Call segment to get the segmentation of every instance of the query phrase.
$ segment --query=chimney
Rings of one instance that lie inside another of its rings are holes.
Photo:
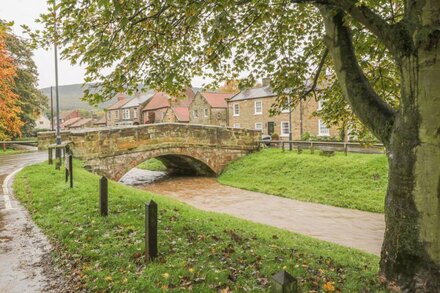
[[[118,97],[118,101],[121,101],[125,99],[125,97],[123,93],[119,93],[117,99]]]
[[[262,78],[262,86],[265,87],[270,85],[270,78],[266,77],[264,78]]]

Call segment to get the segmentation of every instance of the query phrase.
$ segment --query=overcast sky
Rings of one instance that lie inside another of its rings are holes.
[[[35,19],[42,13],[46,12],[46,0],[0,0],[0,18],[9,21],[14,21],[14,26],[13,30],[16,35],[24,36],[20,25],[24,24],[28,25],[31,29],[36,29],[40,27],[35,23]],[[38,68],[39,74],[39,87],[41,88],[48,87],[55,84],[54,64],[54,54],[53,50],[47,51],[40,49],[34,51],[34,60]],[[78,65],[73,66],[67,61],[59,60],[59,84],[64,85],[78,83],[83,83],[84,79],[84,70]],[[201,86],[203,82],[200,78],[195,78],[193,81],[193,86]]]

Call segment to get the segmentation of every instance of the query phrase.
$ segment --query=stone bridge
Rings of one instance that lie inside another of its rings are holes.
[[[117,181],[127,172],[141,163],[151,158],[156,158],[163,162],[166,167],[172,171],[178,173],[215,176],[221,173],[227,164],[236,159],[258,149],[261,132],[253,130],[228,128],[224,127],[170,123],[124,127],[87,129],[62,132],[62,140],[70,142],[74,157],[83,160],[86,169]],[[53,143],[55,139],[55,132],[43,132],[38,134],[39,149],[46,149],[48,145]]]

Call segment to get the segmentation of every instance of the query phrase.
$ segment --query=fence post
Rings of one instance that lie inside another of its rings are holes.
[[[101,216],[108,216],[108,181],[106,177],[104,176],[103,175],[100,179],[100,185],[99,183],[100,189],[100,212]]]
[[[48,161],[49,165],[53,164],[53,152],[52,148],[49,147],[48,150]]]
[[[347,156],[348,148],[347,144],[348,143],[344,142],[344,152],[345,156]]]
[[[6,152],[6,143],[4,143],[2,144],[3,152]]]
[[[314,154],[314,148],[313,141],[310,142],[311,145],[310,150],[311,150],[311,154]]]
[[[69,170],[68,170],[70,178],[70,188],[73,188],[73,155],[71,154],[68,155],[68,160]]]
[[[145,205],[145,260],[147,263],[154,260],[157,256],[157,204],[153,200],[149,200],[151,201]]]
[[[285,141],[281,141],[282,149],[283,153],[285,151],[284,142]]]

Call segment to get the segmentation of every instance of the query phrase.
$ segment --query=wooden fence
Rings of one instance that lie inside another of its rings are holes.
[[[283,151],[288,150],[298,150],[309,149],[312,153],[316,150],[327,151],[341,151],[347,154],[349,152],[355,153],[378,154],[385,153],[385,148],[383,144],[365,144],[349,142],[339,142],[317,141],[295,141],[277,140],[269,142],[265,141],[259,141],[260,145],[265,145],[269,147],[277,147],[282,149]]]

